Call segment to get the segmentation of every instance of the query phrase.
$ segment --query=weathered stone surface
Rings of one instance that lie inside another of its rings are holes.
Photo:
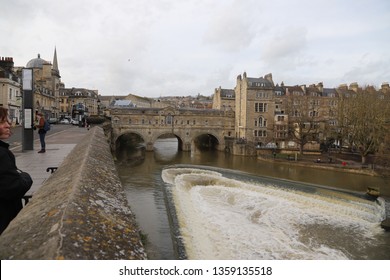
[[[381,227],[387,231],[390,231],[390,218],[388,218],[384,220],[381,222]]]
[[[58,169],[35,194],[29,204],[24,208],[0,237],[0,259],[6,259],[146,259],[146,254],[140,240],[139,231],[129,206],[115,167],[108,143],[101,128],[95,127],[89,133],[73,150]]]

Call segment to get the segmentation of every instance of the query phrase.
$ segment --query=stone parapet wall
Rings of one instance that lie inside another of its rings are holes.
[[[146,259],[146,254],[140,239],[139,230],[128,204],[124,191],[117,173],[107,140],[101,127],[94,127],[78,145],[69,154],[58,169],[34,195],[30,202],[22,210],[0,237],[0,259],[85,259],[89,260],[100,259]]]

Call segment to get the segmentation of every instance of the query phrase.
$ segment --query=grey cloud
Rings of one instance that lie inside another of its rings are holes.
[[[349,82],[358,82],[361,86],[368,85],[372,85],[378,87],[384,82],[390,82],[390,59],[385,60],[369,59],[364,58],[365,61],[361,61],[358,65],[354,66],[344,74],[343,79]]]
[[[300,27],[289,28],[279,32],[276,31],[277,35],[270,39],[265,42],[264,47],[261,51],[261,58],[269,64],[276,63],[281,60],[289,59],[290,60],[295,58],[301,54],[307,45],[307,32],[306,28]]]
[[[205,43],[217,46],[220,50],[231,52],[238,51],[247,47],[250,45],[256,36],[256,32],[259,26],[254,26],[253,16],[260,17],[260,13],[256,13],[260,3],[259,1],[235,1],[230,5],[225,7],[212,15],[205,33],[203,39]]]

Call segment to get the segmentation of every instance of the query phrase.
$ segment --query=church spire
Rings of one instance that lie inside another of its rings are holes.
[[[53,70],[57,71],[59,74],[58,64],[57,57],[56,46],[54,51],[53,66]]]

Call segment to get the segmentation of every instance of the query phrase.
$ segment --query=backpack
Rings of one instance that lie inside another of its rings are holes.
[[[46,120],[45,119],[43,130],[44,128],[45,132],[48,132],[50,129],[50,123]]]

